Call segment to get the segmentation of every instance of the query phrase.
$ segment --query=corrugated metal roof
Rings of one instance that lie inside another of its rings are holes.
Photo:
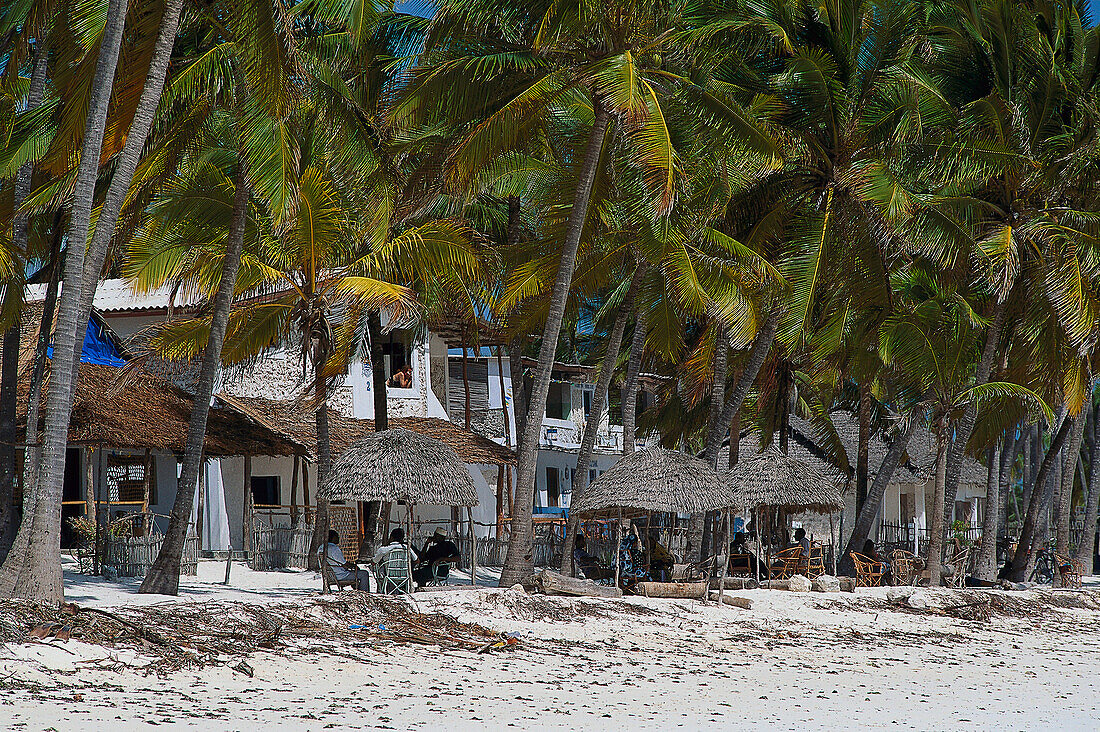
[[[180,291],[172,298],[172,289],[169,285],[141,294],[135,293],[129,281],[122,279],[107,279],[99,282],[94,298],[93,306],[102,313],[125,312],[135,312],[167,309],[171,298],[175,307],[180,308],[200,304],[202,299]],[[27,286],[26,301],[33,302],[45,300],[46,284],[35,284]]]

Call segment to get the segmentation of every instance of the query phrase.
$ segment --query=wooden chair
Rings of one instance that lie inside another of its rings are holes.
[[[1082,585],[1081,577],[1083,573],[1083,564],[1077,560],[1055,552],[1055,559],[1060,586],[1066,588],[1081,589]]]
[[[330,562],[326,559],[320,563],[323,586],[322,591],[327,592],[335,585],[338,591],[343,590],[346,586],[357,590],[357,582],[355,578],[350,578],[343,580],[339,580],[336,576]],[[370,589],[365,587],[365,591]]]
[[[800,573],[805,565],[804,559],[801,557],[802,547],[798,546],[794,546],[779,552],[775,555],[771,571],[771,577],[775,579],[788,579],[794,575]]]
[[[950,560],[944,563],[944,566],[951,568],[952,572],[948,575],[943,577],[948,587],[961,588],[965,587],[965,579],[968,573],[971,554],[970,547],[964,547],[955,551]]]
[[[901,549],[896,549],[891,553],[893,581],[897,585],[916,585],[919,578],[919,569],[920,559],[914,553]]]
[[[376,573],[378,592],[382,594],[411,594],[412,588],[410,573],[410,564],[411,558],[407,548],[402,547],[392,549],[383,556],[378,565]]]
[[[804,574],[811,580],[815,579],[825,574],[826,570],[824,562],[824,547],[820,544],[816,543],[811,546],[809,558],[802,558],[800,564]]]
[[[862,554],[852,551],[850,554],[856,569],[856,587],[872,587],[881,586],[883,577],[885,573],[886,568],[884,563],[874,561],[870,558]]]

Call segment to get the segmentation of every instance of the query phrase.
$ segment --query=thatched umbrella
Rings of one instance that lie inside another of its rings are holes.
[[[734,493],[708,463],[685,453],[654,447],[636,452],[623,458],[588,486],[587,490],[572,502],[571,510],[582,514],[619,518],[651,512],[680,513],[702,513],[713,510],[721,510],[736,505]],[[616,540],[616,586],[619,579],[619,560],[620,524]]]
[[[830,514],[841,509],[843,501],[840,485],[841,476],[826,469],[823,464],[806,462],[782,453],[774,446],[769,446],[764,451],[740,457],[736,466],[719,477],[733,492],[735,505],[754,512],[764,508],[782,508]],[[761,532],[761,526],[757,526],[758,542]]]
[[[453,448],[434,438],[405,429],[395,428],[370,434],[345,449],[333,466],[328,477],[317,493],[321,499],[334,500],[405,502],[407,510],[408,538],[412,542],[412,506],[418,503],[448,506],[466,506],[473,540],[472,506],[478,503],[476,487],[468,470]],[[471,578],[476,583],[476,539],[471,554]]]
[[[733,493],[735,505],[748,509],[764,506],[769,507],[792,508],[819,513],[829,513],[839,510],[842,504],[840,476],[825,469],[823,464],[808,463],[786,455],[772,446],[759,453],[740,456],[735,467],[719,477]]]

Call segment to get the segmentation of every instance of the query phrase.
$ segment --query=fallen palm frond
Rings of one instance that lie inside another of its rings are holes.
[[[146,672],[163,674],[191,666],[227,665],[251,676],[245,658],[257,651],[304,650],[323,642],[375,642],[380,647],[386,643],[417,643],[482,652],[517,644],[515,639],[476,624],[462,623],[444,613],[419,613],[402,599],[348,592],[337,598],[306,603],[286,603],[264,606],[237,602],[169,603],[104,610],[67,604],[60,607],[21,601],[0,602],[0,645],[74,639],[106,648],[138,652]]]

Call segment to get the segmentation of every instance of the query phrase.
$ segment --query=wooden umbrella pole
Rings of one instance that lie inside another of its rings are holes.
[[[832,575],[836,577],[837,551],[837,543],[835,534],[834,513],[830,511],[829,515],[830,527],[830,544],[832,559]]]
[[[721,562],[719,581],[718,603],[721,608],[723,603],[724,585],[724,581],[726,577],[729,559],[728,555],[729,541],[730,517],[728,509],[719,514],[725,517],[725,523],[722,534],[722,544],[720,548],[719,555]]]
[[[407,553],[407,568],[408,590],[410,596],[414,590],[412,574],[412,516],[413,504],[411,500],[406,500],[407,516],[407,530],[406,541],[408,542]]]
[[[621,556],[622,522],[621,507],[618,512],[618,519],[616,527],[616,533],[615,544],[613,548],[615,559],[615,587],[620,588]]]
[[[470,562],[471,584],[476,587],[477,583],[476,575],[477,569],[476,546],[476,536],[472,511],[472,507],[467,506],[467,516],[469,527],[469,532],[471,545]]]
[[[756,532],[757,548],[756,571],[756,578],[758,585],[760,581],[760,576],[759,557],[763,554],[762,543],[762,522],[761,513],[758,506],[755,511],[756,517]],[[770,562],[767,566],[769,570],[769,580],[770,578]]]

